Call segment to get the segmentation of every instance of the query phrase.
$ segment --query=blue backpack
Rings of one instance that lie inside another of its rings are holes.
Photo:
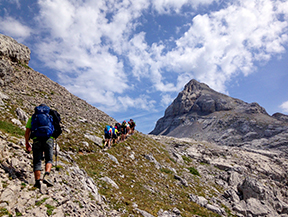
[[[109,133],[111,127],[108,125],[104,128],[104,133],[106,134],[110,134]]]
[[[47,139],[52,136],[52,135],[54,131],[53,121],[53,117],[49,114],[50,110],[50,108],[46,105],[42,104],[42,105],[35,107],[35,112],[32,116],[31,126],[32,124],[31,131],[31,138],[32,138],[36,137],[40,139]]]

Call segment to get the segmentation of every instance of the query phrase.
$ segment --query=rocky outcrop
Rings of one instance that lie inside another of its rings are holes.
[[[180,138],[183,137],[191,137],[195,139],[204,140],[215,142],[220,145],[252,147],[258,149],[266,149],[273,148],[284,151],[283,153],[288,154],[287,144],[288,130],[287,116],[282,114],[276,114],[272,116],[268,115],[264,108],[256,103],[247,103],[242,101],[217,92],[209,88],[206,84],[200,83],[195,80],[191,80],[179,94],[170,106],[166,109],[164,117],[158,120],[154,130],[149,134],[171,136]]]
[[[280,113],[276,113],[271,116],[281,121],[283,121],[288,122],[288,115],[287,115]]]
[[[58,161],[58,168],[53,167],[51,173],[52,179],[54,182],[54,187],[48,187],[43,183],[40,190],[33,188],[34,182],[34,176],[31,162],[32,154],[27,154],[24,150],[25,145],[23,144],[24,140],[20,140],[18,144],[6,140],[12,139],[7,135],[2,133],[0,136],[0,178],[1,182],[0,189],[0,212],[16,216],[60,216],[121,216],[118,212],[110,209],[103,201],[98,192],[98,188],[93,179],[88,176],[86,172],[77,166],[68,153],[60,152],[61,159],[70,159],[65,163]]]
[[[265,151],[249,149],[244,150],[243,148],[235,147],[219,146],[206,142],[201,142],[186,138],[178,139],[173,137],[161,136],[149,136],[165,145],[171,156],[177,162],[180,155],[186,161],[181,164],[187,167],[193,165],[195,171],[199,171],[200,180],[203,185],[210,183],[210,188],[213,188],[213,183],[222,188],[223,192],[215,190],[217,196],[201,196],[189,193],[190,200],[222,216],[226,216],[226,212],[223,208],[223,205],[228,207],[232,210],[239,216],[267,216],[271,217],[284,216],[288,216],[287,210],[288,204],[288,159],[281,157],[280,151]],[[185,186],[193,186],[193,182],[191,178],[188,174],[182,174],[182,178],[176,178]]]
[[[30,60],[30,53],[31,53],[30,49],[26,46],[17,42],[16,40],[8,36],[6,36],[2,34],[0,34],[0,57],[3,58],[5,57],[14,62],[20,62],[26,64],[28,64]]]

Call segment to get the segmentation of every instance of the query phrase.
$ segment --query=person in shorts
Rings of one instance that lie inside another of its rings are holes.
[[[136,124],[133,119],[129,119],[131,120],[128,122],[130,126],[130,134],[133,135],[134,133],[134,129],[135,131]]]
[[[112,132],[112,126],[106,126],[104,130],[104,136],[105,140],[104,144],[104,148],[106,148],[106,145],[109,150],[111,146]]]
[[[41,182],[40,184],[41,176],[41,166],[43,155],[44,153],[45,159],[45,173],[43,179],[43,183],[47,184],[47,186],[53,186],[53,182],[50,178],[50,174],[53,162],[53,158],[54,138],[52,137],[43,139],[42,137],[41,139],[36,137],[32,138],[33,139],[33,143],[32,148],[29,142],[31,132],[32,124],[32,117],[30,117],[26,125],[25,138],[26,151],[30,153],[32,149],[33,151],[33,168],[35,180],[35,185],[33,186],[40,189],[41,187]]]
[[[118,131],[117,126],[114,126],[112,129],[112,136],[113,144],[120,142],[119,141],[119,135]]]

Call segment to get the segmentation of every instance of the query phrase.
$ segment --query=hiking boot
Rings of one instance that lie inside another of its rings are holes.
[[[54,184],[50,177],[50,175],[46,174],[45,174],[43,178],[43,183],[47,185],[47,187],[52,187]]]
[[[41,189],[41,185],[40,180],[36,180],[36,181],[33,187],[40,189]]]
[[[50,177],[45,177],[45,179],[43,179],[43,183],[47,185],[47,187],[52,187],[54,184],[52,180],[50,179],[48,178]]]

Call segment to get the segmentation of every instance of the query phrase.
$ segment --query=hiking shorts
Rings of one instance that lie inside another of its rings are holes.
[[[53,138],[49,138],[48,140],[35,140],[34,139],[32,148],[33,152],[33,169],[34,171],[41,170],[41,162],[43,157],[43,153],[44,151],[45,159],[45,164],[50,163],[52,164],[53,162],[53,154],[54,142]]]
[[[126,128],[122,128],[122,134],[127,134],[127,128],[125,127]]]
[[[105,139],[111,139],[111,134],[110,133],[106,134],[105,132]]]

